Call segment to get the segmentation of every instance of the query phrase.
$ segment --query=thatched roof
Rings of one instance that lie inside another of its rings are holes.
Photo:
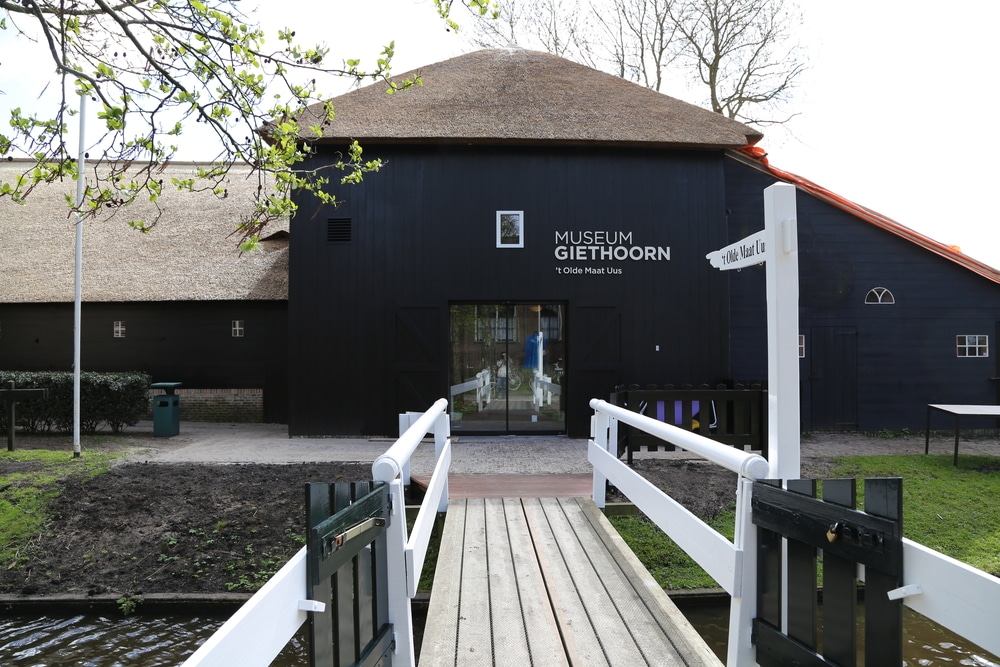
[[[188,163],[171,163],[164,171],[165,190],[159,201],[159,221],[149,234],[138,233],[126,224],[129,219],[154,219],[158,208],[144,201],[118,213],[84,221],[82,296],[88,302],[247,300],[287,299],[288,273],[287,236],[262,243],[265,251],[239,256],[237,236],[231,236],[242,214],[247,213],[258,181],[244,168],[235,168],[227,181],[228,197],[221,199],[209,193],[181,193],[168,185],[170,177],[192,178],[198,166]],[[74,298],[75,216],[69,213],[64,194],[75,198],[76,183],[68,181],[36,188],[25,205],[14,204],[9,198],[0,199],[0,303],[72,302]],[[29,163],[18,160],[0,163],[0,177],[7,182],[23,172]],[[267,234],[286,229],[287,224],[267,228]]]
[[[550,54],[516,48],[477,51],[393,77],[396,81],[420,75],[424,85],[390,96],[384,83],[370,85],[333,99],[337,118],[323,126],[323,143],[341,143],[346,139],[357,139],[363,143],[393,142],[444,143],[606,144],[686,148],[737,148],[757,142],[762,136],[757,130],[702,108],[675,99],[622,79]],[[304,136],[316,136],[307,129],[321,117],[322,105],[314,105],[298,118]]]

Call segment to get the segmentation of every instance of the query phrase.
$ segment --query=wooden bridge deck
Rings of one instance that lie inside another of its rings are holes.
[[[446,520],[419,660],[421,667],[445,665],[510,665],[546,667],[553,665],[722,665],[718,659],[649,574],[589,498],[483,498],[451,500]]]

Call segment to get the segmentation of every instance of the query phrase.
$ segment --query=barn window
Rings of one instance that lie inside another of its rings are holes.
[[[517,312],[514,308],[501,307],[493,309],[493,312],[478,312],[476,320],[476,342],[492,341],[496,343],[512,343],[517,341]]]
[[[327,244],[348,244],[352,242],[352,220],[349,218],[333,218],[327,220]]]
[[[957,357],[989,357],[988,335],[956,335],[956,353]]]
[[[113,337],[118,338],[122,338],[126,337],[126,329],[124,321],[114,321],[113,332]]]
[[[875,287],[868,292],[865,299],[865,304],[894,304],[895,302],[894,297],[890,290],[884,287]]]
[[[800,334],[798,337],[798,358],[805,358],[805,336]]]
[[[232,320],[232,337],[244,337],[244,320]]]

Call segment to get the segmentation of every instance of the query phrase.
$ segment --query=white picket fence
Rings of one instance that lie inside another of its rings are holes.
[[[418,445],[427,434],[434,434],[436,458],[435,468],[412,530],[408,535],[406,520],[390,521],[388,529],[388,568],[389,622],[394,625],[395,645],[393,664],[415,666],[415,656],[410,602],[415,595],[436,515],[447,510],[448,494],[447,476],[451,461],[450,423],[445,399],[439,399],[427,412],[400,414],[400,438],[372,464],[373,479],[390,485],[394,515],[405,519],[404,486],[409,483],[409,462]],[[306,548],[302,549],[183,663],[183,667],[267,667],[308,618],[307,612],[331,613],[323,602],[307,599]]]
[[[751,638],[752,621],[756,613],[756,531],[752,523],[750,502],[754,480],[767,478],[770,464],[762,457],[720,444],[696,434],[594,398],[590,404],[594,411],[588,457],[594,468],[594,501],[602,508],[605,502],[605,481],[609,480],[701,566],[732,597],[727,664],[736,667],[756,664]],[[905,538],[903,542],[903,586],[889,593],[892,599],[902,599],[906,606],[996,655],[1000,655],[1000,579]],[[618,426],[620,422],[642,430],[738,474],[735,533],[731,542],[643,478],[616,457]],[[864,580],[863,566],[859,566],[858,578]]]

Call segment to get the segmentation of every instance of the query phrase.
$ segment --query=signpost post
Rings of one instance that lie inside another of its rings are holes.
[[[9,381],[6,388],[0,390],[0,402],[6,403],[7,413],[7,450],[11,452],[15,451],[15,443],[16,411],[15,406],[18,401],[25,400],[32,398],[48,398],[48,389],[42,388],[30,388],[16,389],[14,381]]]
[[[800,475],[800,413],[798,339],[799,303],[797,224],[794,184],[778,183],[764,189],[764,229],[706,256],[712,266],[722,270],[730,270],[765,263],[766,275],[768,350],[768,445],[771,478],[784,480],[798,479]]]

